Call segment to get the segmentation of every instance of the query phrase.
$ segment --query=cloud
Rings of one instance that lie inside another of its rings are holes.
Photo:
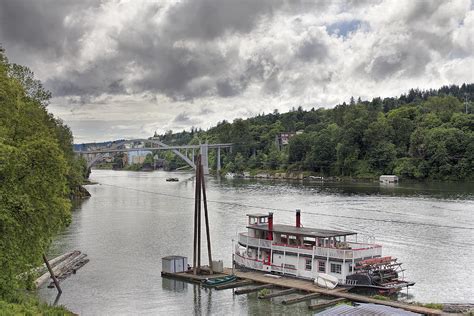
[[[332,2],[327,1],[251,0],[236,1],[230,0],[137,1],[129,2],[108,0],[62,1],[5,0],[0,2],[0,41],[10,60],[29,66],[54,94],[50,109],[72,125],[75,134],[83,134],[98,117],[110,124],[109,133],[100,128],[102,135],[119,134],[114,125],[131,128],[122,130],[139,137],[143,133],[196,126],[208,127],[219,121],[278,109],[284,111],[294,106],[312,107],[331,106],[349,99],[352,95],[364,98],[393,96],[414,87],[434,88],[444,84],[472,82],[473,38],[474,15],[471,1],[408,1],[379,0]]]

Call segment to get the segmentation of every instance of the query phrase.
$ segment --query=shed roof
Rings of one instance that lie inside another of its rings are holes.
[[[313,237],[325,238],[330,237],[335,237],[342,236],[353,235],[357,234],[355,232],[343,231],[329,230],[313,228],[305,227],[298,227],[289,225],[275,224],[273,226],[273,232],[285,234],[302,236]],[[268,231],[268,224],[262,224],[258,225],[252,225],[246,227],[258,230]]]
[[[344,304],[338,305],[315,314],[319,316],[345,315],[352,316],[358,316],[362,315],[367,316],[385,316],[398,315],[407,316],[422,315],[420,314],[388,306],[381,305],[375,304],[369,304],[361,303],[356,306],[352,306]]]
[[[170,260],[181,259],[186,258],[187,260],[187,257],[176,255],[172,255],[170,256],[162,257],[162,260]]]

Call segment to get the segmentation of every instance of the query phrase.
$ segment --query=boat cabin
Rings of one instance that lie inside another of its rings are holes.
[[[301,222],[301,210],[296,210],[295,225],[275,224],[273,220],[273,213],[264,214],[260,213],[252,214],[247,214],[248,219],[247,232],[239,234],[239,241],[235,251],[234,261],[240,265],[259,270],[293,275],[299,277],[313,279],[320,273],[327,273],[345,281],[346,276],[353,272],[358,261],[381,256],[381,246],[373,244],[363,244],[357,242],[357,234],[353,232],[304,227]]]

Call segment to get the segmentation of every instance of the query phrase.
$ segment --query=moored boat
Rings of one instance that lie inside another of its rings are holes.
[[[180,180],[177,178],[167,178],[166,181],[169,182],[176,182]]]
[[[216,278],[209,278],[203,281],[204,285],[211,287],[235,281],[238,278],[234,275],[228,275],[228,276]]]
[[[233,260],[236,266],[275,274],[288,275],[298,278],[314,280],[317,285],[328,288],[333,288],[337,285],[361,288],[368,288],[390,293],[415,284],[404,280],[403,268],[396,258],[388,257],[382,257],[382,246],[378,244],[358,241],[356,232],[303,227],[301,223],[301,211],[296,210],[296,225],[282,225],[273,223],[273,213],[263,214],[247,214],[248,219],[247,232],[238,234],[238,242],[235,247]]]

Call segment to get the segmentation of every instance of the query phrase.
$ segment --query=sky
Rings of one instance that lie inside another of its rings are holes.
[[[179,131],[193,127],[208,128],[223,120],[231,121],[239,117],[246,118],[278,109],[281,113],[302,105],[304,109],[333,107],[353,97],[369,101],[374,97],[392,97],[406,92],[411,88],[438,88],[445,84],[474,83],[474,2],[469,0],[349,0],[345,1],[273,0],[185,0],[181,1],[55,0],[0,0],[0,45],[5,49],[9,61],[28,66],[54,95],[48,109],[72,128],[76,143],[147,137],[170,130]]]

